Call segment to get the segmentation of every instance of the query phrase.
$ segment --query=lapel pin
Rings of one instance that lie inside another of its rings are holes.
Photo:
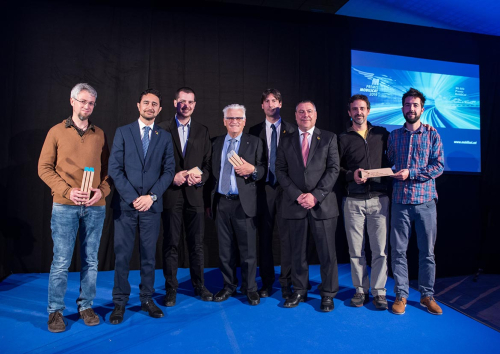
[[[155,131],[155,134],[158,135],[158,131]]]
[[[287,133],[286,132],[286,130],[283,130],[283,134]]]
[[[317,140],[320,140],[320,137],[318,135]]]

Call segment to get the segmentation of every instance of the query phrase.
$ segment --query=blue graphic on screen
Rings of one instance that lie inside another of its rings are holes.
[[[369,97],[371,108],[368,120],[374,125],[384,126],[390,131],[401,127],[405,122],[402,112],[402,96],[411,86],[425,94],[426,100],[421,121],[435,127],[442,138],[445,155],[445,171],[466,172],[480,172],[480,104],[479,81],[479,65],[446,62],[358,51],[352,50],[352,94],[360,93]]]

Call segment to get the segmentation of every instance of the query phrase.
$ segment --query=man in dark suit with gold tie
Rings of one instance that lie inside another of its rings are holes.
[[[261,302],[257,291],[256,274],[257,265],[256,258],[256,219],[258,211],[258,192],[256,183],[267,175],[265,153],[262,140],[251,135],[242,133],[246,120],[245,107],[234,103],[224,108],[224,124],[227,129],[227,134],[217,137],[214,141],[212,147],[212,168],[213,186],[211,194],[211,205],[212,213],[216,223],[219,245],[220,268],[223,276],[224,288],[214,295],[214,301],[219,302],[224,301],[234,294],[238,285],[238,280],[236,276],[236,264],[239,252],[242,279],[240,291],[246,295],[250,305],[257,305]],[[235,152],[242,160],[233,166],[231,157]]]
[[[314,238],[320,262],[320,272],[322,282],[319,287],[321,298],[321,310],[327,312],[333,310],[334,306],[333,299],[339,290],[337,262],[335,246],[335,233],[337,224],[338,210],[337,201],[333,189],[339,173],[339,159],[336,134],[315,127],[317,116],[316,107],[312,101],[302,101],[297,105],[295,114],[298,127],[297,131],[284,137],[279,146],[276,161],[276,172],[278,180],[284,191],[282,211],[292,231],[290,237],[292,252],[292,280],[294,291],[291,297],[285,301],[284,307],[297,307],[299,303],[307,300],[308,274],[308,267],[306,253],[307,238],[309,230]]]
[[[171,134],[174,143],[175,175],[172,183],[166,191],[163,199],[164,210],[162,215],[164,234],[162,251],[163,255],[163,271],[165,280],[166,295],[164,301],[166,307],[175,306],[178,284],[177,278],[178,262],[178,250],[183,223],[188,247],[191,280],[195,295],[200,297],[203,301],[212,301],[213,295],[204,285],[204,229],[203,186],[209,178],[209,165],[211,154],[211,144],[207,127],[193,120],[191,116],[196,106],[196,99],[194,90],[188,87],[181,87],[176,92],[174,102],[176,113],[174,119],[160,123],[159,126]]]
[[[281,273],[279,279],[282,291],[282,297],[287,300],[291,293],[291,254],[288,225],[282,214],[281,210],[283,190],[277,181],[275,167],[277,148],[283,136],[293,133],[297,128],[293,125],[284,121],[279,114],[282,106],[282,95],[277,89],[271,88],[266,90],[262,93],[261,102],[262,108],[266,116],[265,121],[250,127],[249,134],[262,138],[268,159],[268,171],[263,188],[265,195],[259,208],[262,208],[262,212],[259,216],[258,226],[259,240],[259,271],[262,282],[262,288],[258,291],[261,298],[269,297],[272,293],[272,287],[275,280],[273,250],[273,237],[275,220],[278,228],[280,243]]]

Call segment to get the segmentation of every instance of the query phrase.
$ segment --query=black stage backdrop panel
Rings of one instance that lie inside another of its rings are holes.
[[[264,120],[260,104],[260,94],[266,87],[277,87],[283,94],[282,118],[293,122],[295,104],[302,99],[313,99],[318,109],[318,127],[340,133],[348,121],[346,103],[350,95],[350,48],[354,49],[434,59],[480,64],[482,107],[482,175],[446,174],[438,179],[438,237],[436,252],[438,277],[471,273],[480,266],[489,271],[499,271],[500,244],[498,240],[499,214],[497,185],[500,125],[494,114],[495,103],[500,101],[500,42],[498,37],[486,36],[338,16],[223,4],[173,8],[147,2],[136,5],[131,2],[89,2],[82,6],[50,1],[27,1],[3,13],[3,67],[1,93],[4,110],[0,157],[0,189],[5,201],[0,208],[0,279],[14,272],[49,272],[52,255],[50,221],[52,200],[49,189],[37,176],[37,165],[39,154],[48,129],[72,114],[69,98],[71,88],[78,82],[88,82],[98,90],[97,104],[91,119],[106,132],[110,148],[117,127],[138,119],[136,104],[140,92],[148,87],[159,88],[163,94],[163,110],[157,121],[171,120],[174,116],[173,95],[179,86],[192,86],[197,93],[197,106],[193,118],[208,126],[212,137],[223,134],[222,108],[232,102],[247,106],[247,127]],[[99,270],[112,270],[114,263],[112,210],[108,209],[99,254]],[[207,220],[205,242],[206,266],[218,266],[217,239],[213,221]],[[340,219],[337,237],[339,262],[349,262],[343,223]],[[416,244],[414,238],[409,256],[411,277],[415,276],[417,268]],[[80,251],[77,245],[71,271],[78,271],[80,263]],[[139,255],[136,249],[130,268],[138,269]],[[180,264],[186,267],[185,247],[181,246]],[[161,267],[160,252],[157,252],[157,268]],[[276,249],[276,259],[279,264],[279,253]]]

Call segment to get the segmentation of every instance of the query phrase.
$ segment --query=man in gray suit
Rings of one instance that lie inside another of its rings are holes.
[[[292,254],[292,280],[294,292],[290,298],[285,301],[284,307],[297,307],[299,303],[307,300],[308,268],[306,250],[308,232],[311,231],[315,241],[321,265],[320,270],[322,282],[319,287],[321,298],[321,310],[327,312],[332,311],[334,307],[333,299],[339,290],[337,262],[335,246],[335,235],[337,223],[338,211],[337,201],[333,189],[339,173],[339,159],[336,134],[315,128],[317,117],[316,107],[312,101],[302,101],[297,105],[295,115],[299,130],[284,137],[279,145],[276,163],[276,172],[278,180],[284,191],[282,211],[284,216],[288,221],[290,229],[295,231],[290,235]]]

